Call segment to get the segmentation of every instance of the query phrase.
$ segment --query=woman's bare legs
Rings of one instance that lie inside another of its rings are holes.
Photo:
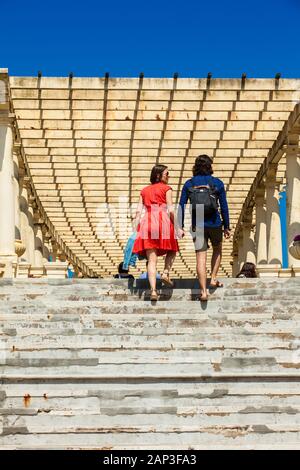
[[[148,277],[151,289],[152,290],[156,290],[156,283],[157,263],[157,253],[156,249],[148,249],[150,250],[146,250],[146,252],[148,263],[147,267]]]
[[[207,255],[207,251],[196,251],[196,266],[198,278],[199,281],[201,294],[200,295],[200,300],[207,300],[207,295],[208,297],[206,285],[207,281],[206,266]]]

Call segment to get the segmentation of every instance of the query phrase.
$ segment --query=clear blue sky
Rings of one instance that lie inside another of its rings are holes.
[[[71,71],[78,76],[101,76],[107,71],[113,76],[136,76],[142,71],[149,77],[166,77],[178,72],[181,77],[204,77],[211,71],[215,77],[238,77],[245,71],[249,77],[273,77],[276,72],[281,72],[283,77],[300,77],[300,47],[299,43],[300,15],[300,0],[254,0],[250,1],[192,0],[136,0],[120,1],[84,0],[80,1],[62,0],[33,0],[12,2],[0,0],[1,30],[0,53],[0,67],[8,67],[11,75],[35,75],[39,69],[46,75],[66,75]]]

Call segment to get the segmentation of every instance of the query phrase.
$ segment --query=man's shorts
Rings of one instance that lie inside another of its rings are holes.
[[[222,226],[218,227],[196,227],[190,231],[192,236],[196,252],[198,251],[202,252],[208,250],[209,246],[208,242],[210,241],[213,247],[220,245],[222,243],[223,235],[222,230]]]

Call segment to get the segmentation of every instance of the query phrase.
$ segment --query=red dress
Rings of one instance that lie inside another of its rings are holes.
[[[146,257],[146,250],[151,249],[156,249],[159,256],[166,254],[169,251],[179,251],[178,243],[175,237],[174,225],[171,221],[167,209],[166,196],[166,192],[172,188],[168,185],[162,182],[158,182],[147,186],[140,192],[143,200],[143,204],[146,210],[145,216],[143,216],[137,229],[137,235],[132,252]]]

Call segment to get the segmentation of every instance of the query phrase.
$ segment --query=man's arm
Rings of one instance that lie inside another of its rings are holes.
[[[225,231],[227,228],[229,231],[230,225],[229,212],[228,205],[227,201],[225,188],[223,183],[222,181],[221,187],[219,191],[219,199],[221,214],[224,227]]]
[[[178,227],[183,229],[184,225],[184,221],[185,207],[188,201],[188,188],[186,182],[183,187],[180,199],[177,215],[177,221]]]

